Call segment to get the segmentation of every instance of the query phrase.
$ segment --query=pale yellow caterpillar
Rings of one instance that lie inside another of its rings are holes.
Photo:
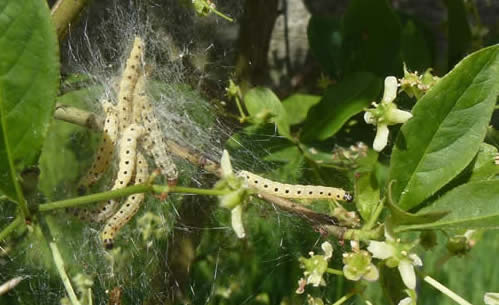
[[[117,114],[112,104],[105,100],[102,105],[106,114],[105,122],[104,123],[102,137],[98,146],[95,158],[87,174],[80,180],[78,189],[80,193],[83,193],[100,178],[110,165],[113,155],[114,149],[118,135],[118,121]]]
[[[113,246],[113,241],[116,235],[119,231],[136,213],[140,207],[145,195],[142,193],[134,194],[128,197],[122,207],[107,221],[101,234],[101,238],[106,248],[110,250]],[[141,153],[137,153],[135,181],[135,184],[140,184],[145,182],[148,178],[148,170],[147,161]]]
[[[499,165],[499,152],[498,154],[496,154],[495,158],[494,156],[494,161],[495,165]]]
[[[354,196],[342,189],[332,187],[309,185],[294,185],[275,182],[259,176],[247,171],[239,171],[238,176],[243,177],[249,186],[263,192],[284,198],[307,199],[330,199],[352,201]]]
[[[170,184],[175,184],[178,177],[178,172],[175,164],[168,153],[166,144],[160,126],[160,124],[155,115],[152,107],[147,98],[147,96],[144,91],[140,91],[135,94],[134,100],[135,104],[140,110],[134,111],[134,115],[139,111],[141,116],[143,124],[146,130],[146,134],[142,137],[143,145],[152,155],[156,165],[160,170],[163,175],[165,175]],[[145,76],[140,78],[145,79]],[[140,85],[144,87],[144,84]]]
[[[126,128],[120,140],[119,165],[117,175],[112,190],[120,189],[128,185],[133,176],[135,168],[137,143],[138,138],[142,136],[146,130],[141,126],[136,124],[132,124]],[[91,210],[91,220],[98,222],[102,222],[111,216],[114,212],[118,204],[117,200],[108,200],[108,201],[95,210]]]
[[[119,87],[117,108],[119,117],[119,125],[121,130],[124,130],[131,122],[132,118],[132,100],[135,86],[141,70],[145,46],[143,41],[140,37],[136,36],[130,54],[123,72]]]

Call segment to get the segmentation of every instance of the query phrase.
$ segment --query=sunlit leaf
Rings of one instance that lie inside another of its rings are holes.
[[[403,125],[398,135],[392,157],[390,172],[390,180],[396,180],[393,193],[395,201],[402,209],[407,210],[420,204],[432,195],[462,171],[475,156],[484,138],[499,91],[499,46],[494,46],[477,52],[466,58],[453,70],[443,78],[417,103],[412,112],[414,117]]]

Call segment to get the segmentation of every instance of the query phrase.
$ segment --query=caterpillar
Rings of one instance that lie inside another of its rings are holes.
[[[169,184],[175,184],[178,177],[178,172],[176,166],[167,151],[167,146],[161,130],[159,122],[154,114],[152,106],[148,100],[147,96],[145,93],[145,76],[140,76],[140,83],[137,87],[134,98],[135,105],[134,112],[134,119],[139,120],[138,115],[140,114],[143,124],[146,129],[146,133],[142,138],[143,147],[152,154],[155,164],[160,170],[162,174],[166,176]]]
[[[123,226],[135,215],[144,199],[144,193],[140,193],[138,194],[134,194],[128,197],[122,207],[107,221],[101,234],[101,238],[104,244],[105,248],[110,249],[113,247],[113,241],[116,235]],[[145,182],[148,177],[148,170],[147,161],[141,153],[137,153],[136,171],[135,178],[135,184],[140,184]]]
[[[499,152],[494,158],[494,163],[495,165],[499,165]]]
[[[122,188],[128,185],[134,173],[136,158],[136,153],[137,139],[143,135],[145,131],[143,127],[132,123],[125,131],[120,141],[119,168],[112,190]],[[82,220],[87,221],[102,222],[109,218],[114,212],[118,204],[116,200],[111,199],[100,204],[95,208],[68,209],[69,212]]]
[[[286,198],[305,199],[332,199],[348,201],[352,201],[354,196],[342,189],[332,187],[308,185],[297,185],[285,184],[272,181],[247,171],[240,171],[237,175],[245,179],[249,186],[261,191],[280,197]]]
[[[118,119],[117,114],[112,105],[109,101],[105,101],[101,104],[106,114],[105,122],[104,123],[102,137],[99,144],[95,158],[88,172],[80,181],[78,185],[78,192],[81,194],[85,193],[87,189],[97,181],[107,169],[109,166],[113,156],[114,149],[118,135]]]
[[[143,135],[145,131],[143,127],[136,124],[132,124],[126,128],[120,141],[119,165],[119,169],[117,175],[114,185],[112,189],[118,189],[126,186],[130,181],[133,175],[133,170],[135,169],[136,153],[137,139]]]
[[[119,87],[118,98],[118,103],[119,125],[121,130],[123,130],[131,123],[132,109],[131,110],[134,89],[141,70],[142,61],[144,53],[144,42],[140,37],[136,36],[129,56],[127,60],[125,68],[123,72]]]

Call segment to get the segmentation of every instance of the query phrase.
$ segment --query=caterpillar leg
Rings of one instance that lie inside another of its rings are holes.
[[[104,244],[105,248],[110,249],[113,247],[114,238],[122,227],[135,215],[144,199],[145,195],[142,193],[134,194],[128,197],[122,207],[107,221],[101,234],[101,238]],[[148,170],[147,161],[141,153],[137,153],[135,184],[140,184],[146,182],[148,178]]]

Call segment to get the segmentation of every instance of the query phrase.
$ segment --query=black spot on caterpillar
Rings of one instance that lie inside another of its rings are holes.
[[[143,55],[144,55],[144,42],[140,37],[136,36],[129,56],[127,60],[126,65],[123,71],[119,87],[118,98],[118,104],[117,106],[119,118],[119,126],[122,131],[132,122],[132,102],[134,90],[138,78],[141,71]]]
[[[130,195],[120,209],[107,221],[101,234],[101,238],[106,248],[110,250],[113,246],[113,241],[116,235],[123,226],[135,215],[144,199],[145,194],[142,193]],[[147,161],[141,153],[137,153],[135,174],[135,184],[141,184],[148,180],[148,170]]]
[[[118,119],[117,114],[112,105],[108,101],[104,101],[102,104],[106,114],[101,141],[97,149],[95,158],[88,172],[80,181],[78,187],[78,192],[81,194],[85,193],[88,188],[100,179],[102,175],[107,169],[111,162],[118,135]]]
[[[340,188],[322,186],[306,185],[294,185],[275,182],[259,176],[247,171],[239,171],[238,176],[243,177],[249,186],[258,190],[264,192],[280,197],[286,198],[307,199],[331,199],[348,201],[352,201],[353,197],[351,194]]]

